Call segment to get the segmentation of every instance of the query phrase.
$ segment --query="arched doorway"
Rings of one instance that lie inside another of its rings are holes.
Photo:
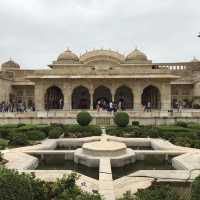
[[[64,103],[64,97],[62,91],[59,87],[55,86],[51,86],[53,87],[48,88],[45,95],[45,108],[46,110],[55,109],[63,109]]]
[[[121,102],[123,110],[124,109],[132,109],[133,107],[133,96],[132,92],[130,88],[126,86],[122,86],[120,87],[116,90],[115,97],[115,101],[117,104],[118,106],[119,102]]]
[[[152,110],[153,109],[160,109],[161,107],[160,96],[160,92],[158,88],[154,86],[151,85],[147,87],[143,90],[142,97],[142,102],[143,106],[146,106],[148,102],[150,102]]]
[[[103,101],[107,104],[112,101],[112,93],[111,95],[110,89],[104,86],[100,86],[96,88],[93,95],[93,106],[95,109],[98,101]]]
[[[86,87],[80,86],[76,87],[73,91],[72,96],[72,109],[89,109],[90,107],[90,95],[89,91]]]

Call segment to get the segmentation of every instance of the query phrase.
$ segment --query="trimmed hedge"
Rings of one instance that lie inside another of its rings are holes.
[[[8,145],[8,143],[9,141],[4,139],[0,139],[0,150],[4,150]]]
[[[117,126],[122,127],[126,127],[129,123],[129,117],[128,113],[124,112],[118,112],[114,117],[114,121]]]
[[[162,126],[137,126],[117,127],[107,127],[106,132],[108,133],[106,134],[122,137],[139,137],[162,138],[168,140],[176,145],[177,145],[194,148],[199,148],[200,150],[200,131],[198,128],[200,125],[196,124],[188,124],[188,128],[173,125],[169,126],[160,125]]]
[[[77,117],[77,121],[79,125],[84,126],[85,126],[89,125],[92,120],[92,115],[91,117],[90,113],[83,111],[79,113],[78,113]]]
[[[18,146],[28,145],[29,143],[28,138],[26,134],[27,133],[19,132],[12,132],[10,135],[10,144]]]
[[[188,123],[187,123],[183,121],[178,121],[178,123],[177,121],[175,125],[178,126],[186,128],[188,127]]]
[[[61,127],[57,126],[54,126],[56,127],[52,127],[49,131],[48,136],[50,139],[55,139],[60,137],[63,133],[63,129]]]
[[[65,125],[64,128],[64,136],[67,137],[82,137],[97,136],[101,135],[102,132],[101,131],[100,127],[95,125],[82,126],[78,125]]]
[[[42,131],[38,130],[30,130],[32,131],[28,131],[26,134],[29,140],[42,140],[46,138],[46,133]]]

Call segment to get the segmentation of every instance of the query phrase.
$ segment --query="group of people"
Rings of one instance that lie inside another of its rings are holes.
[[[125,108],[123,104],[124,104],[122,100],[121,99],[118,103],[116,102],[112,102],[114,101],[107,102],[106,100],[102,99],[101,99],[97,101],[97,105],[96,106],[97,112],[103,111],[112,112],[110,113],[115,112],[117,112],[119,110],[124,110]]]
[[[10,102],[2,101],[0,104],[0,112],[20,112],[35,111],[35,107],[33,103],[31,106],[29,106],[28,108],[25,102]]]

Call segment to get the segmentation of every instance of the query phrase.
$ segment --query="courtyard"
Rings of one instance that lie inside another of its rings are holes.
[[[162,185],[157,188],[179,183],[180,187],[175,191],[185,190],[186,192],[181,196],[184,200],[191,199],[191,184],[200,174],[200,165],[199,161],[200,157],[200,152],[199,131],[200,124],[192,122],[189,123],[180,121],[175,124],[167,125],[142,125],[137,121],[132,122],[129,126],[129,116],[127,121],[122,116],[118,123],[116,115],[129,115],[125,112],[119,112],[114,116],[115,124],[104,127],[96,125],[89,125],[92,119],[91,115],[85,111],[78,114],[84,116],[75,118],[79,124],[70,124],[66,125],[58,124],[31,124],[9,124],[0,126],[0,147],[5,150],[1,151],[5,161],[3,165],[7,168],[16,170],[20,173],[24,172],[35,176],[46,183],[55,182],[60,179],[65,175],[69,176],[75,172],[80,176],[76,181],[76,185],[89,194],[99,193],[105,200],[119,199],[130,192],[130,195],[138,195],[138,191],[147,189],[152,187],[156,184]],[[87,118],[88,114],[91,118]]]

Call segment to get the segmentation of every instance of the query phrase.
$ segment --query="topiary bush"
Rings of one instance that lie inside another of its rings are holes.
[[[187,126],[189,125],[185,122],[183,121],[178,121],[178,123],[177,121],[175,125],[178,126],[185,128],[189,127]]]
[[[48,137],[51,139],[55,139],[60,137],[63,133],[63,129],[62,128],[58,126],[57,128],[56,126],[54,127],[49,130]]]
[[[8,143],[9,141],[4,139],[0,139],[0,150],[1,150],[5,149],[8,145]]]
[[[129,123],[129,115],[125,112],[118,112],[114,117],[114,121],[117,126],[122,127],[126,127]]]
[[[46,184],[38,179],[35,179],[33,176],[22,173],[20,174],[16,171],[5,168],[2,166],[0,166],[0,200],[48,200],[46,190]]]
[[[29,140],[42,140],[46,138],[46,133],[42,131],[38,130],[32,130],[27,132],[26,133],[26,134]]]
[[[26,134],[27,133],[19,132],[12,132],[10,135],[10,141],[9,143],[13,145],[19,146],[24,145],[28,145],[29,143],[28,138]]]
[[[79,125],[84,126],[85,126],[89,125],[92,120],[92,115],[91,117],[90,113],[83,111],[79,113],[78,113],[77,117],[77,121]]]

